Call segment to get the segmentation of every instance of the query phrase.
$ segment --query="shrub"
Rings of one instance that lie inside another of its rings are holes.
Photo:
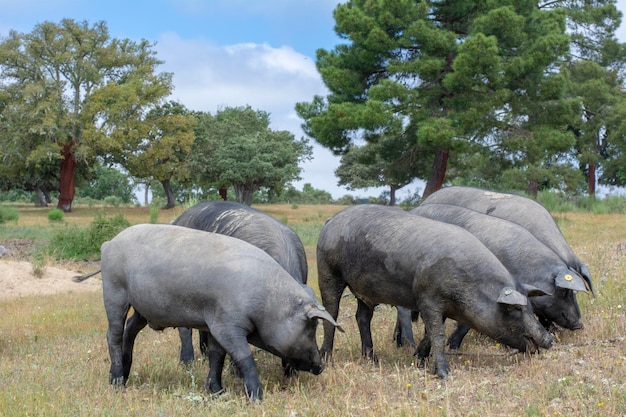
[[[571,212],[576,211],[576,205],[568,200],[565,196],[559,193],[552,192],[548,191],[542,191],[538,193],[537,200],[541,205],[545,207],[548,211],[553,213],[558,212]]]
[[[64,213],[61,209],[55,208],[51,210],[50,210],[48,214],[48,220],[52,222],[60,222],[64,220]]]
[[[623,196],[606,196],[603,201],[604,204],[607,208],[608,212],[613,213],[626,214],[626,198]]]
[[[101,244],[111,239],[124,229],[130,226],[129,221],[120,213],[113,217],[109,218],[99,215],[94,219],[89,228],[90,239],[97,252],[99,252]]]
[[[63,259],[84,260],[94,260],[99,259],[101,245],[106,241],[110,240],[121,231],[131,225],[121,213],[111,218],[107,218],[99,214],[88,227],[69,226],[58,231],[52,238],[45,249],[46,254],[57,260]]]
[[[13,207],[0,206],[0,224],[1,224],[8,221],[17,221],[19,218],[19,213],[17,209]]]
[[[120,197],[116,196],[108,196],[104,198],[104,202],[105,206],[112,206],[117,208],[118,207],[122,204],[122,200]]]
[[[158,206],[155,205],[151,205],[150,208],[150,223],[152,224],[156,224],[158,220],[159,209]]]

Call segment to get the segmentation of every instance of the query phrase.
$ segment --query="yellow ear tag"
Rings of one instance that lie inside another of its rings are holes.
[[[572,281],[573,277],[569,274],[568,274],[564,276],[564,279],[567,281]]]
[[[513,290],[511,289],[506,289],[504,293],[504,294],[508,296],[508,295],[512,294]]]

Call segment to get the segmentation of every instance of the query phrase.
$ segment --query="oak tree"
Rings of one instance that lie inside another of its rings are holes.
[[[34,166],[53,159],[57,163],[59,195],[58,208],[70,212],[74,197],[76,172],[80,167],[92,164],[95,157],[105,155],[121,146],[110,137],[121,126],[126,127],[125,120],[136,118],[171,92],[171,74],[155,72],[159,62],[150,42],[111,38],[105,22],[90,23],[64,19],[60,23],[44,22],[39,24],[29,33],[10,32],[7,38],[0,41],[0,89],[14,91],[10,112],[13,118],[20,114],[24,121],[17,124],[4,124],[3,129],[11,140],[29,141],[32,145],[22,147],[29,152],[29,165]]]
[[[277,131],[270,129],[270,116],[267,112],[253,109],[249,106],[243,107],[227,107],[220,110],[214,115],[206,113],[197,113],[198,125],[189,167],[195,176],[194,182],[200,186],[219,188],[233,186],[236,200],[247,205],[252,203],[253,193],[261,187],[265,187],[278,193],[284,186],[292,181],[300,179],[300,162],[310,159],[312,150],[305,139],[295,140],[294,135],[287,131]]]

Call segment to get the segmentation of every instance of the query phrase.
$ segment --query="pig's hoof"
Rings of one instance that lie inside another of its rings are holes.
[[[110,384],[115,387],[120,388],[124,388],[125,384],[125,380],[123,376],[118,377],[114,377],[110,376]]]

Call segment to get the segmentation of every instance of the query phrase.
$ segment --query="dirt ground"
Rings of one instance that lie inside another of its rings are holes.
[[[66,265],[52,266],[45,266],[42,276],[36,276],[31,263],[27,260],[28,244],[23,242],[12,241],[10,242],[0,242],[7,249],[8,253],[0,257],[0,301],[18,297],[23,297],[33,295],[42,295],[73,291],[77,292],[88,291],[96,291],[102,289],[102,285],[99,274],[79,284],[71,280],[74,276],[97,270],[97,264],[80,267],[80,270],[66,269]]]

